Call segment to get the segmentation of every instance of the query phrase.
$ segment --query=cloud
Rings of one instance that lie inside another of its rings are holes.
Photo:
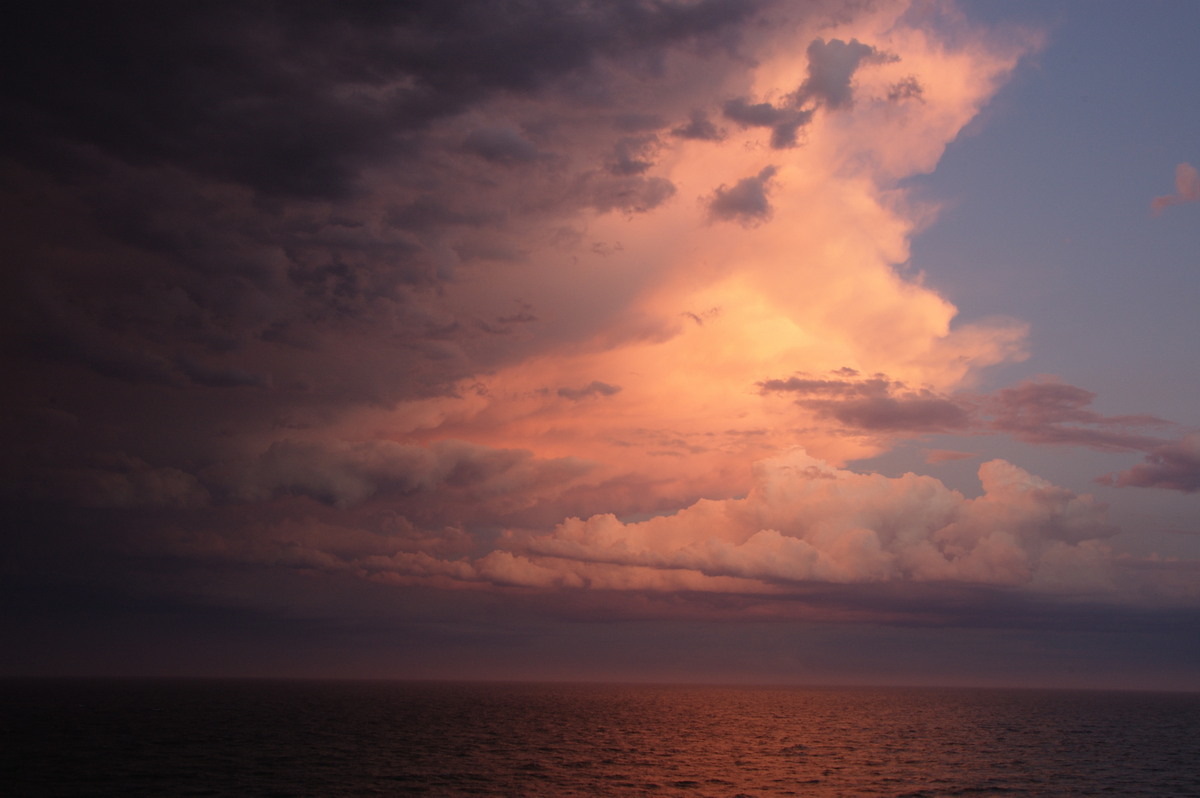
[[[123,543],[218,570],[216,560],[398,585],[589,593],[596,607],[631,606],[651,590],[703,617],[696,593],[737,603],[862,585],[1055,585],[1071,570],[1101,580],[1102,511],[1088,501],[997,462],[984,467],[985,498],[968,500],[933,479],[854,474],[836,467],[928,432],[978,432],[989,424],[987,399],[965,394],[981,370],[1024,357],[1026,326],[1008,319],[966,319],[935,289],[905,275],[910,241],[928,214],[898,200],[903,178],[928,171],[1015,65],[1021,49],[914,27],[903,3],[850,8],[734,1],[501,4],[473,0],[372,7],[247,6],[235,14],[149,3],[84,13],[70,26],[42,14],[10,57],[28,67],[2,88],[14,124],[6,130],[5,205],[12,213],[4,356],[16,418],[74,418],[51,436],[23,432],[0,458],[20,501],[107,508],[117,526],[142,512]],[[1005,429],[1051,442],[1045,427],[1134,435],[1136,423],[1037,395],[996,400]],[[113,572],[149,581],[135,562]],[[78,523],[92,550],[108,545]]]
[[[971,500],[934,479],[910,474],[895,478],[836,470],[798,450],[756,463],[754,485],[745,499],[703,500],[673,514],[626,524],[610,514],[568,519],[548,534],[513,534],[501,542],[503,547],[472,564],[474,578],[541,588],[581,588],[605,590],[674,590],[686,583],[692,590],[776,595],[799,590],[812,583],[949,582],[1034,587],[1040,590],[1090,589],[1106,580],[1105,559],[1098,542],[1117,532],[1105,519],[1105,508],[1090,497],[1051,485],[1004,461],[990,461],[979,468],[984,494]]]
[[[855,72],[864,63],[878,64],[899,61],[898,56],[881,52],[874,47],[852,39],[848,42],[837,39],[828,40],[816,39],[810,43],[807,49],[808,61],[808,76],[795,93],[794,104],[801,105],[811,99],[830,109],[847,107],[852,101],[852,80]]]
[[[725,132],[716,126],[705,111],[696,109],[691,112],[689,122],[685,125],[679,126],[671,130],[672,135],[685,139],[709,141],[719,141],[725,138]]]
[[[587,181],[591,207],[601,212],[608,212],[618,210],[628,213],[646,213],[662,205],[676,193],[676,188],[672,182],[662,177],[620,176],[616,177],[596,177]]]
[[[1101,478],[1100,483],[1118,486],[1155,487],[1191,493],[1200,490],[1200,434],[1192,433],[1178,441],[1155,447],[1145,457],[1146,462],[1116,474]]]
[[[723,113],[725,117],[744,126],[754,126],[771,128],[772,134],[770,142],[773,149],[787,149],[795,146],[799,129],[810,122],[814,113],[813,109],[779,108],[767,102],[750,104],[743,98],[735,98],[726,102],[723,107]]]
[[[760,385],[763,392],[784,392],[797,395],[797,404],[815,411],[821,417],[834,419],[847,426],[864,430],[929,432],[968,429],[974,422],[970,407],[962,401],[937,395],[926,389],[914,391],[906,390],[903,384],[890,382],[885,376],[881,375],[868,379],[812,379],[793,377],[784,380],[776,379],[763,381]]]
[[[130,159],[172,161],[269,192],[312,197],[346,196],[366,164],[385,153],[412,145],[405,136],[421,136],[428,126],[502,91],[530,92],[561,76],[586,71],[597,59],[714,36],[752,15],[757,4],[738,0],[705,0],[695,3],[621,3],[601,5],[543,2],[500,9],[479,0],[470,0],[442,13],[429,4],[399,7],[244,9],[233,15],[211,8],[171,9],[144,2],[120,10],[87,9],[66,26],[50,13],[27,15],[10,57],[25,66],[25,80],[10,87],[18,120],[9,139],[42,160],[61,142],[87,138]],[[124,56],[132,50],[143,54],[145,68],[133,68]],[[218,51],[224,55],[201,66],[195,54]],[[54,138],[39,141],[35,124],[49,125]],[[98,25],[112,31],[110,37],[91,37]],[[59,80],[59,69],[75,75],[69,84]]]
[[[991,427],[1027,442],[1078,445],[1109,451],[1147,450],[1162,442],[1158,439],[1135,432],[1138,428],[1170,426],[1168,422],[1150,415],[1105,416],[1088,409],[1095,397],[1094,393],[1078,387],[1058,382],[1025,382],[1015,388],[1000,389],[988,402],[987,408],[994,416]]]
[[[771,215],[771,207],[767,196],[772,178],[776,175],[778,169],[774,166],[766,166],[756,175],[739,180],[734,186],[728,187],[723,184],[717,188],[707,204],[710,218],[716,220],[736,221],[744,225],[750,225],[760,223],[769,219]]]
[[[519,132],[510,127],[490,127],[472,130],[463,143],[464,149],[491,162],[509,164],[529,164],[548,157]]]
[[[507,506],[535,501],[538,488],[548,486],[563,487],[592,468],[589,464],[574,458],[540,460],[527,451],[493,448],[452,440],[441,440],[427,447],[382,440],[334,444],[285,439],[273,443],[258,458],[219,464],[206,475],[213,484],[223,486],[227,495],[235,501],[252,502],[281,497],[305,496],[344,510],[377,499],[397,499],[423,493],[425,502],[432,502],[437,494],[449,493],[461,500],[485,503],[495,497]]]
[[[889,89],[887,93],[887,99],[891,102],[899,102],[907,100],[912,100],[923,101],[923,88],[918,80],[913,76],[908,76],[893,84]]]
[[[1175,174],[1176,194],[1160,196],[1153,199],[1151,207],[1155,215],[1170,206],[1194,202],[1200,202],[1200,174],[1195,167],[1188,163],[1181,163],[1176,166]]]
[[[851,81],[856,70],[864,63],[887,63],[899,60],[896,56],[883,53],[855,39],[846,42],[837,38],[827,41],[817,38],[807,48],[806,79],[796,90],[786,96],[779,105],[768,102],[751,103],[744,97],[736,97],[725,102],[723,112],[725,117],[745,127],[764,127],[772,129],[770,144],[773,149],[787,149],[797,146],[798,131],[811,123],[818,107],[834,110],[849,107],[852,101]],[[921,87],[911,75],[896,85],[889,94],[889,99],[918,95]]]
[[[631,136],[619,139],[614,146],[613,155],[607,167],[610,173],[620,176],[640,175],[648,170],[654,165],[652,159],[658,144],[657,136]]]
[[[857,433],[886,432],[896,434],[944,432],[975,434],[1005,433],[1025,442],[1048,445],[1084,446],[1106,452],[1155,451],[1165,443],[1161,438],[1146,434],[1145,430],[1174,426],[1169,422],[1149,414],[1105,416],[1089,408],[1096,394],[1079,387],[1055,381],[1029,381],[985,395],[967,392],[941,393],[924,388],[913,390],[881,373],[864,379],[852,371],[831,371],[826,378],[795,376],[758,382],[761,394],[793,396],[795,404],[815,412],[819,418],[834,421]],[[937,451],[928,453],[928,463],[978,455]]]
[[[599,381],[593,381],[580,388],[558,388],[557,395],[576,402],[589,397],[600,396],[613,396],[622,390],[620,386],[612,385]]]
[[[117,455],[91,467],[68,469],[47,476],[58,483],[54,494],[46,497],[58,501],[65,499],[78,506],[92,508],[118,508],[151,507],[184,508],[202,506],[209,502],[209,492],[193,475],[172,467],[155,467],[133,457]]]
[[[976,452],[965,452],[956,450],[938,449],[929,449],[924,452],[925,462],[932,464],[979,458],[980,454]]]

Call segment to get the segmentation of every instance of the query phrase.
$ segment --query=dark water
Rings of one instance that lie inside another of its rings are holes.
[[[626,795],[669,796],[1073,796],[1200,796],[1200,695],[976,690],[829,689],[316,682],[12,682],[0,683],[3,769],[0,794],[16,796],[287,796],[454,795],[561,796]]]

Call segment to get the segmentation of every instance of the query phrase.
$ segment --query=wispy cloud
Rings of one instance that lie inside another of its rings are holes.
[[[1193,433],[1177,441],[1155,447],[1145,456],[1145,462],[1115,474],[1108,475],[1098,480],[1103,484],[1111,484],[1119,486],[1154,487],[1186,492],[1200,491],[1200,434]]]
[[[1155,215],[1168,207],[1187,203],[1200,202],[1200,174],[1195,167],[1185,162],[1177,165],[1175,172],[1175,187],[1177,191],[1173,194],[1156,197],[1152,200],[1151,207]]]

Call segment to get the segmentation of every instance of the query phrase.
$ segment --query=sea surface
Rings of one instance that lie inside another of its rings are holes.
[[[12,796],[875,796],[1200,796],[1200,694],[1170,694],[991,690],[762,688],[380,682],[194,681],[0,681],[0,793]]]

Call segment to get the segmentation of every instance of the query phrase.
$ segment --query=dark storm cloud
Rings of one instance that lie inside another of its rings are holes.
[[[542,461],[527,453],[465,444],[422,446],[344,436],[335,423],[360,409],[385,410],[404,400],[458,395],[458,382],[536,347],[543,312],[518,294],[476,312],[441,301],[463,274],[522,262],[530,221],[587,210],[628,214],[650,211],[673,197],[675,185],[653,173],[656,143],[683,110],[626,102],[618,90],[625,69],[652,79],[665,47],[730,52],[758,0],[645,1],[471,0],[386,3],[228,2],[184,4],[122,2],[32,4],[9,16],[0,50],[0,200],[8,268],[0,271],[3,451],[0,458],[7,550],[18,553],[24,536],[47,535],[48,547],[72,548],[82,564],[104,550],[115,581],[151,578],[113,550],[144,551],[149,543],[109,533],[184,523],[205,531],[215,550],[243,545],[282,561],[297,547],[275,550],[261,539],[283,513],[351,513],[383,503],[436,531],[457,517],[491,525],[506,514],[538,512],[541,490],[555,496],[590,466],[572,459]],[[620,388],[598,382],[564,388],[564,399],[604,398]],[[52,525],[17,522],[58,508],[66,514]],[[301,547],[313,564],[333,550],[324,544]],[[487,105],[522,102],[534,109],[525,116]],[[53,557],[35,567],[55,579]],[[197,519],[207,513],[227,513],[209,526]]]
[[[697,3],[593,2],[474,2],[341,3],[210,3],[186,6],[148,2],[31,5],[10,22],[3,64],[7,147],[60,171],[84,159],[80,147],[98,147],[134,164],[170,163],[269,193],[311,197],[339,197],[352,190],[359,170],[375,158],[405,153],[430,121],[455,113],[497,91],[531,91],[560,76],[587,67],[595,58],[715,33],[748,17],[758,4],[747,0],[703,0]]]
[[[215,367],[186,357],[180,357],[176,362],[181,371],[196,385],[211,387],[267,387],[270,383],[269,376],[250,372],[239,369]]]
[[[449,142],[434,137],[429,126],[497,95],[532,94],[568,77],[585,84],[596,61],[706,37],[720,38],[756,10],[753,1],[709,0],[697,3],[531,2],[402,3],[219,3],[183,6],[148,2],[30,5],[6,25],[0,80],[5,205],[28,217],[12,227],[9,248],[22,265],[6,278],[6,298],[17,310],[8,320],[29,356],[75,364],[116,380],[143,384],[269,387],[270,377],[248,352],[260,343],[320,350],[330,330],[375,325],[394,333],[410,352],[424,350],[429,329],[481,330],[472,320],[431,319],[420,293],[452,279],[463,260],[494,257],[497,241],[444,243],[445,232],[503,227],[507,200],[462,193],[456,173],[428,160],[429,153],[457,146],[488,165],[529,167],[552,157],[516,126],[486,121]],[[611,176],[567,183],[569,195],[534,201],[633,213],[655,208],[675,192],[669,181],[646,175],[645,146],[631,139],[616,142]],[[382,188],[362,182],[383,167],[405,176]],[[630,112],[624,128],[633,131],[663,123]],[[451,368],[439,379],[447,383],[462,375]],[[351,396],[358,378],[341,383]],[[400,380],[391,393],[408,393]]]
[[[384,330],[397,341],[396,365],[411,375],[384,387],[380,378],[346,374],[350,364],[337,364],[339,393],[373,400],[408,395],[416,381],[450,383],[463,375],[452,347],[486,330],[474,319],[448,317],[426,300],[466,262],[520,255],[502,236],[507,219],[528,209],[512,206],[492,168],[541,168],[557,156],[517,123],[485,120],[439,139],[430,126],[496,96],[535,95],[558,81],[570,102],[573,87],[604,83],[592,70],[599,60],[650,53],[663,46],[704,40],[727,49],[731,32],[758,9],[750,0],[571,2],[366,3],[52,4],[26,7],[6,27],[0,75],[5,208],[17,214],[6,236],[15,267],[5,276],[8,337],[25,357],[84,367],[96,374],[131,384],[260,388],[319,383],[326,367],[286,359],[266,368],[273,346],[324,352],[333,334]],[[671,182],[649,174],[655,131],[667,123],[651,114],[628,110],[611,116],[625,136],[614,141],[605,173],[578,173],[547,196],[529,191],[529,205],[637,213],[656,208],[675,193]],[[476,155],[482,167],[428,157],[451,150]],[[383,168],[401,179],[364,185]],[[440,367],[422,355],[439,350]],[[483,188],[463,193],[463,179]],[[271,375],[280,368],[308,374]],[[463,236],[478,229],[492,238]]]
[[[713,220],[736,221],[744,225],[758,224],[770,218],[771,207],[767,196],[770,182],[778,170],[775,166],[767,166],[756,175],[739,180],[733,187],[722,185],[717,188],[708,203],[709,217]]]
[[[478,128],[469,134],[463,144],[465,150],[492,162],[512,164],[522,164],[535,162],[550,157],[538,150],[536,146],[519,132],[509,127]]]
[[[564,458],[554,461],[537,461],[529,451],[488,448],[460,441],[441,441],[428,447],[378,440],[349,444],[325,444],[281,439],[253,460],[224,464],[207,475],[212,484],[223,484],[228,495],[237,501],[256,501],[283,496],[306,496],[339,508],[353,507],[379,496],[434,492],[440,490],[462,490],[480,500],[493,491],[518,492],[527,485],[581,473],[589,467],[580,461]]]

